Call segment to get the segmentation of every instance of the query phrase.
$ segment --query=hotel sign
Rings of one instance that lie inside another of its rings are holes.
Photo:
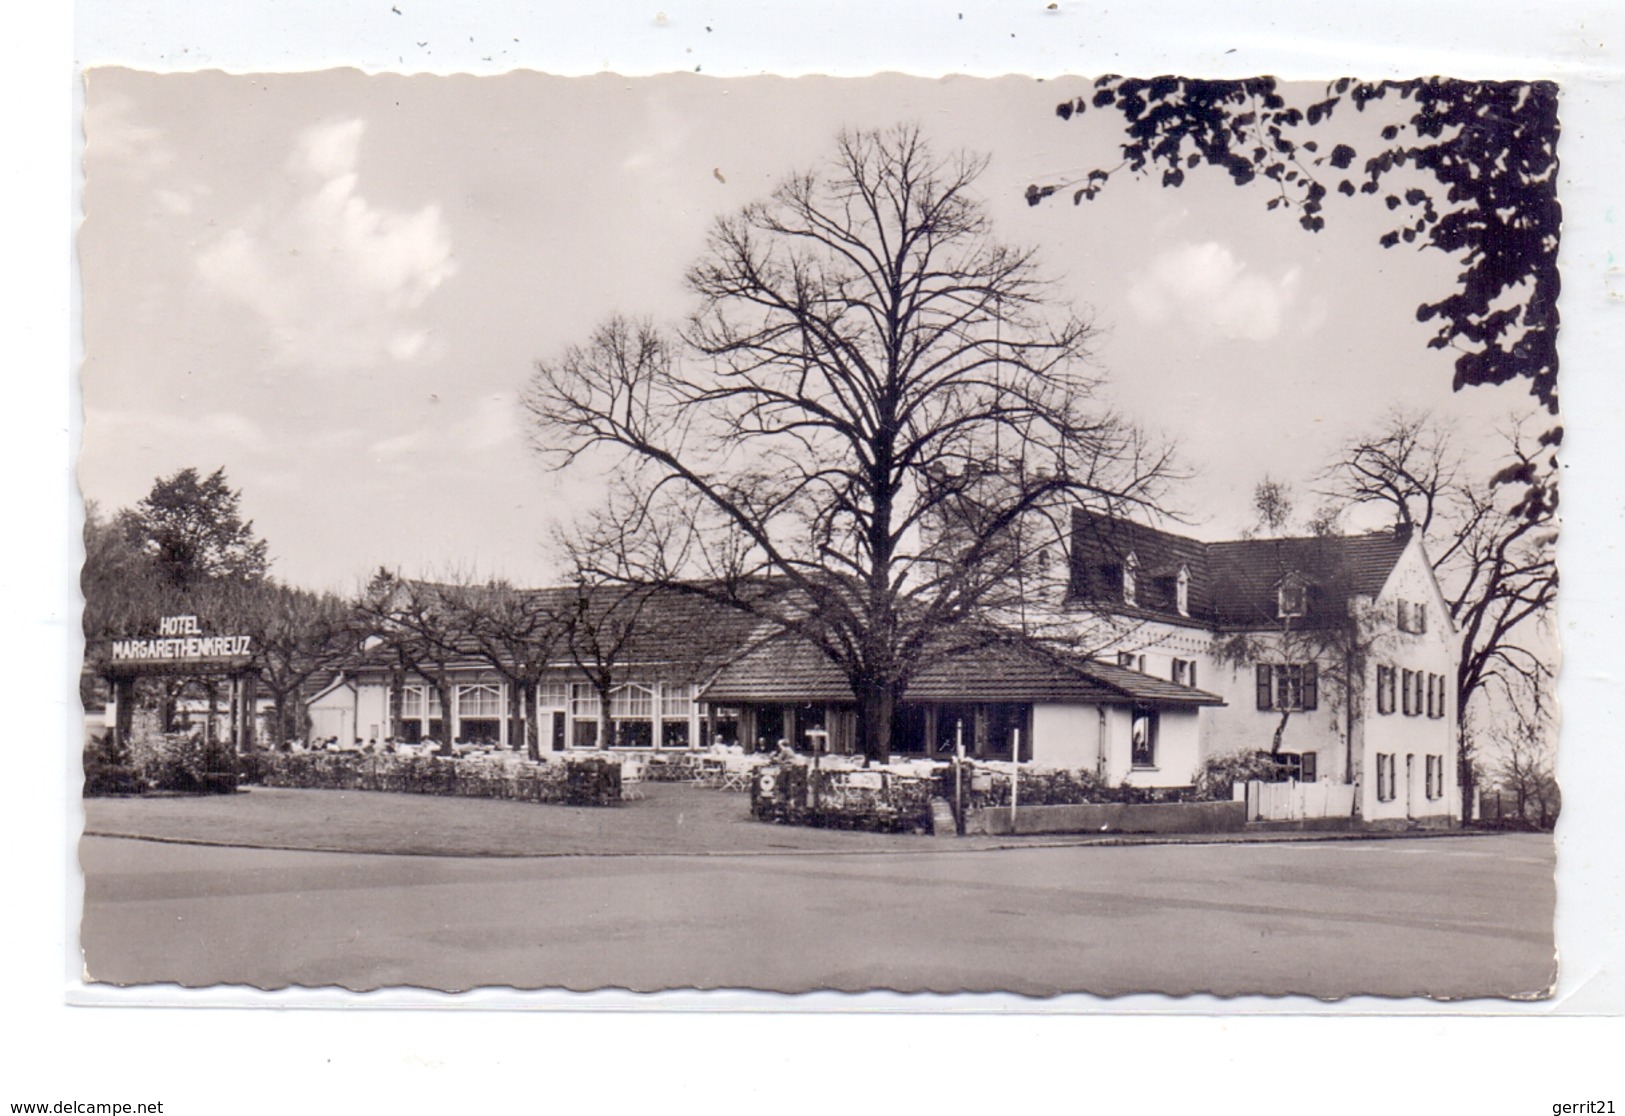
[[[111,656],[114,663],[142,664],[185,663],[212,663],[245,658],[251,654],[251,637],[246,635],[208,635],[203,632],[196,615],[161,617],[158,638],[134,638],[111,640]]]

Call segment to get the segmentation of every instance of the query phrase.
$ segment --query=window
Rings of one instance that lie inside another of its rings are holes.
[[[987,737],[984,746],[984,754],[987,758],[1012,759],[1012,747],[1019,731],[1021,744],[1020,755],[1013,758],[1020,760],[1030,760],[1032,755],[1032,742],[1029,728],[1031,716],[1031,705],[1024,703],[991,703],[985,706]]]
[[[458,706],[460,715],[465,718],[472,717],[500,717],[503,713],[500,687],[489,684],[475,684],[458,686]]]
[[[598,721],[601,704],[596,688],[589,684],[573,682],[570,686],[570,711],[572,719],[572,746],[579,748],[594,748],[599,746],[599,730]]]
[[[1144,671],[1144,656],[1131,652],[1117,652],[1117,664],[1125,669]]]
[[[467,684],[456,687],[456,698],[458,713],[458,737],[465,741],[479,741],[498,742],[501,738],[501,719],[504,713],[501,687],[493,684]]]
[[[694,711],[693,686],[667,683],[662,686],[661,703],[662,717],[688,719]]]
[[[695,708],[693,693],[694,687],[686,684],[666,683],[661,686],[661,709],[662,721],[660,747],[665,748],[685,749],[690,746],[691,721]]]
[[[1176,606],[1178,613],[1182,616],[1189,616],[1189,582],[1190,578],[1188,568],[1182,566],[1179,571],[1176,583]]]
[[[1401,673],[1402,713],[1407,716],[1414,716],[1417,712],[1416,705],[1413,699],[1413,683],[1417,673],[1405,668]]]
[[[1279,586],[1278,593],[1278,617],[1285,618],[1303,616],[1307,610],[1307,591],[1303,581],[1295,577],[1290,577]]]
[[[626,683],[611,690],[611,747],[648,748],[653,746],[653,721],[656,705],[656,688],[652,685]]]
[[[567,684],[559,682],[544,682],[538,685],[537,705],[540,709],[549,710],[561,710],[568,707],[569,688]]]
[[[1413,706],[1418,716],[1423,713],[1425,706],[1424,690],[1425,672],[1415,671],[1413,677],[1413,685],[1415,689],[1413,700]]]
[[[1395,755],[1391,753],[1377,753],[1376,758],[1377,763],[1376,782],[1377,797],[1379,801],[1392,801],[1396,796],[1395,771]]]
[[[401,691],[401,717],[409,719],[421,719],[425,717],[439,718],[441,714],[441,704],[438,691],[432,687],[424,685],[405,685]]]
[[[578,722],[584,720],[595,720],[599,716],[600,702],[597,690],[591,684],[573,683],[570,687],[570,710],[574,719]]]
[[[1133,711],[1131,726],[1131,765],[1137,768],[1150,768],[1155,766],[1158,723],[1158,713],[1154,710],[1137,706]]]
[[[1276,782],[1296,781],[1313,782],[1317,780],[1317,752],[1296,753],[1284,752],[1279,753],[1258,752],[1256,757],[1270,768],[1263,776],[1263,781]]]
[[[1197,686],[1196,675],[1196,661],[1187,659],[1173,658],[1172,663],[1171,679],[1178,684],[1193,687]]]
[[[1427,610],[1425,602],[1413,602],[1401,599],[1397,601],[1397,624],[1400,630],[1409,633],[1425,633],[1427,629]]]
[[[1425,760],[1425,794],[1428,799],[1435,800],[1444,797],[1444,757],[1440,755],[1426,755]]]
[[[1318,708],[1318,665],[1314,663],[1300,664],[1256,664],[1257,709],[1279,711],[1299,710],[1310,711]]]
[[[1428,691],[1427,714],[1430,718],[1441,719],[1447,715],[1446,703],[1447,699],[1447,681],[1446,676],[1438,674],[1428,674]]]
[[[1130,605],[1137,605],[1137,581],[1138,561],[1136,556],[1131,553],[1124,562],[1122,589],[1124,602]]]
[[[441,739],[443,728],[441,701],[437,690],[430,685],[403,685],[400,692],[399,728],[397,735],[406,741],[414,743],[426,739]]]
[[[1395,712],[1396,696],[1396,670],[1393,666],[1378,664],[1377,669],[1376,696],[1377,713],[1386,715]]]

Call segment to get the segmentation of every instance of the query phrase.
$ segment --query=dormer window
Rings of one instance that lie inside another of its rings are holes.
[[[1177,611],[1182,616],[1189,616],[1189,583],[1190,577],[1188,568],[1182,566],[1177,576],[1175,597]]]
[[[1290,576],[1278,587],[1278,617],[1283,619],[1304,616],[1307,610],[1307,588],[1302,579],[1295,576]]]
[[[1124,563],[1122,586],[1123,599],[1126,604],[1133,605],[1138,605],[1137,573],[1139,564],[1136,555],[1130,553]]]

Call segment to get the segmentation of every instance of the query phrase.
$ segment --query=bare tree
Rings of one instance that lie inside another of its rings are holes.
[[[454,671],[472,656],[459,645],[460,627],[452,621],[451,608],[440,585],[407,579],[382,568],[374,576],[354,608],[357,616],[371,635],[380,638],[396,660],[396,686],[409,674],[417,676],[434,689],[441,711],[440,755],[453,754],[452,715],[454,708]]]
[[[1549,830],[1556,822],[1562,800],[1554,774],[1551,740],[1543,725],[1532,721],[1522,721],[1511,726],[1501,725],[1494,734],[1499,745],[1499,760],[1492,771],[1497,783],[1497,795],[1508,791],[1512,794],[1515,816],[1521,824]]]
[[[558,613],[555,599],[547,594],[520,590],[501,580],[483,584],[446,586],[443,593],[456,625],[466,634],[472,653],[508,682],[510,726],[524,721],[526,754],[533,760],[540,759],[539,714],[536,692],[568,630]]]
[[[1554,668],[1549,642],[1540,630],[1554,601],[1558,583],[1555,556],[1557,497],[1555,455],[1548,435],[1532,441],[1517,423],[1506,433],[1501,459],[1488,477],[1475,478],[1463,464],[1449,428],[1425,414],[1394,413],[1372,435],[1349,442],[1323,476],[1325,493],[1354,505],[1376,503],[1391,508],[1397,523],[1416,525],[1430,542],[1430,559],[1461,641],[1456,687],[1457,722],[1460,733],[1458,778],[1467,802],[1475,781],[1471,706],[1492,694],[1509,703],[1519,718],[1538,718],[1543,712],[1539,697],[1548,688]]]
[[[299,730],[299,696],[306,683],[325,672],[337,670],[359,647],[362,631],[347,602],[331,594],[317,594],[270,582],[249,585],[225,584],[212,591],[216,614],[230,617],[233,629],[250,635],[258,681],[269,692],[272,702],[272,740],[280,748]]]
[[[1092,328],[1057,304],[1032,251],[997,242],[973,188],[986,160],[968,155],[937,156],[914,127],[842,134],[826,166],[787,178],[770,197],[718,222],[687,280],[700,305],[677,341],[649,326],[616,318],[558,358],[540,362],[524,396],[536,448],[561,467],[603,450],[626,470],[618,537],[596,572],[622,584],[667,585],[727,601],[809,641],[842,670],[858,700],[860,741],[870,756],[888,755],[893,709],[922,666],[979,638],[988,606],[1011,592],[1012,572],[1035,569],[1039,552],[1064,546],[1067,510],[1080,503],[1111,511],[1154,501],[1169,460],[1096,402],[1098,381],[1084,370]],[[749,591],[766,579],[776,592]]]

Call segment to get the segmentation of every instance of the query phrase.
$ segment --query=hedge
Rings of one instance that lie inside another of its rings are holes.
[[[453,759],[435,756],[362,755],[325,753],[262,753],[257,762],[257,780],[268,787],[303,788],[426,794],[590,806],[616,805],[621,801],[621,767],[617,760],[592,757],[537,764],[526,761],[511,762],[490,758]]]

